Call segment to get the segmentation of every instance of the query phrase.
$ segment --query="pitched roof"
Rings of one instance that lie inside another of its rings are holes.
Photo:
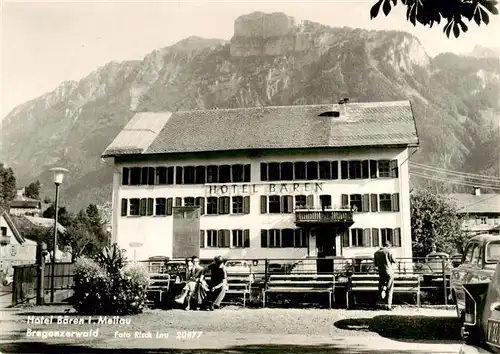
[[[47,228],[49,227],[53,227],[54,223],[53,219],[22,215],[20,216],[11,216],[13,221],[21,233],[22,234],[27,232],[35,226],[39,226]],[[58,232],[62,233],[66,231],[64,227],[58,223]]]
[[[17,227],[14,221],[12,216],[4,209],[0,207],[0,217],[2,217],[3,216],[7,224],[10,228],[14,236],[20,245],[27,241],[26,240],[22,235],[20,231]]]
[[[296,106],[262,107],[231,109],[222,109],[151,113],[140,113],[134,116],[124,129],[104,152],[102,157],[130,154],[152,154],[202,152],[253,149],[283,149],[397,145],[418,144],[418,138],[410,101],[351,103],[345,105],[347,114],[340,113],[340,117],[319,115],[326,112],[339,111],[339,104]],[[149,127],[149,130],[137,130],[137,127]]]
[[[465,213],[500,213],[500,194],[485,194],[477,195],[465,193],[456,193],[447,195],[448,197],[456,202],[460,212]]]

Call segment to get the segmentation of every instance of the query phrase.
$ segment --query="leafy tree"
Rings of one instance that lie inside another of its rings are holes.
[[[72,261],[75,261],[79,256],[84,255],[92,255],[94,247],[91,247],[97,243],[97,237],[89,230],[88,226],[85,221],[78,217],[66,228],[66,232],[61,236],[61,242],[66,246],[71,247],[72,253]]]
[[[438,252],[445,252],[451,254],[457,251],[462,253],[467,237],[465,233],[462,229],[462,219],[454,202],[447,198],[424,189],[417,191],[411,195],[411,211],[412,243],[414,256],[419,257],[424,257],[431,252],[434,244]]]
[[[24,196],[29,198],[36,199],[40,199],[40,194],[39,196],[40,191],[40,187],[41,185],[39,181],[38,180],[35,182],[30,183],[25,189]]]
[[[53,243],[54,227],[47,227],[35,225],[31,227],[23,230],[23,236],[26,238],[36,242],[42,242],[46,243],[47,247],[47,251],[52,252],[53,248]],[[64,242],[58,236],[57,244],[60,250],[64,246]],[[57,235],[60,236],[60,234]]]
[[[3,209],[8,209],[11,201],[15,199],[17,193],[16,188],[16,179],[13,171],[10,167],[8,168],[5,167],[4,164],[0,163],[0,207],[5,208]]]
[[[468,32],[468,27],[465,22],[469,22],[473,21],[479,26],[483,23],[489,25],[489,14],[498,15],[497,0],[450,0],[446,1],[428,0],[402,0],[401,3],[407,7],[406,17],[415,27],[417,22],[422,25],[432,27],[435,23],[440,24],[442,19],[447,21],[443,28],[443,32],[449,37],[452,30],[455,37],[459,36],[461,32]],[[378,0],[371,8],[370,13],[372,19],[377,17],[381,8],[386,16],[391,12],[393,6],[397,6],[397,0]]]
[[[67,210],[65,207],[59,207],[58,216],[58,223],[65,227],[69,226],[72,220],[72,216]],[[42,216],[45,218],[51,218],[53,219],[55,215],[55,207],[53,203],[52,205],[47,208],[43,213]]]
[[[88,217],[91,228],[93,232],[97,237],[100,243],[107,246],[107,241],[108,235],[104,229],[104,225],[99,210],[95,204],[89,204],[86,210],[86,213]]]

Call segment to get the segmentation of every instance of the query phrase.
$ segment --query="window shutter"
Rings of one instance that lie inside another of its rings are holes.
[[[267,196],[261,196],[260,200],[261,206],[261,214],[263,214],[267,213]]]
[[[166,215],[172,215],[173,202],[173,198],[167,198],[166,203]]]
[[[380,244],[379,239],[379,230],[376,228],[372,228],[372,246],[375,247],[379,247]]]
[[[205,232],[204,230],[200,230],[200,248],[204,248],[205,246]]]
[[[363,246],[366,247],[371,247],[371,231],[369,228],[365,228],[363,231]]]
[[[183,184],[183,168],[179,166],[177,166],[175,170],[176,174],[176,177],[175,184]]]
[[[147,199],[146,198],[142,198],[141,200],[140,198],[140,216],[145,216],[146,214],[147,203]]]
[[[370,174],[370,178],[377,178],[378,173],[378,165],[377,160],[370,160],[369,163]]]
[[[182,198],[180,197],[176,197],[175,200],[175,206],[182,206]]]
[[[399,193],[393,193],[391,197],[392,211],[395,212],[399,212]]]
[[[267,181],[268,179],[268,172],[267,163],[261,163],[260,166],[260,180],[263,181]]]
[[[349,239],[349,229],[345,229],[341,231],[342,235],[342,247],[348,247],[350,246]]]
[[[400,247],[401,245],[401,228],[397,227],[399,228],[395,228],[393,232],[393,238],[394,246],[396,247]]]
[[[268,246],[268,230],[261,230],[261,248],[267,248]]]
[[[243,210],[244,214],[250,214],[250,196],[245,196],[243,199]]]
[[[196,205],[199,206],[200,210],[200,215],[204,215],[205,213],[205,198],[203,197],[197,197],[196,200]]]
[[[244,237],[243,243],[243,247],[249,248],[250,246],[250,231],[249,229],[245,229],[243,232],[243,239]]]
[[[344,208],[349,207],[349,196],[346,194],[342,194],[341,197],[341,207]]]
[[[389,164],[390,168],[390,177],[393,178],[398,178],[399,173],[398,168],[398,160],[391,160]]]
[[[122,185],[129,185],[129,183],[130,169],[126,167],[123,168],[122,177]]]
[[[370,195],[368,194],[364,194],[362,197],[362,211],[365,212],[369,212],[370,210]]]
[[[224,203],[223,201],[224,207],[224,214],[229,214],[230,212],[230,205],[231,205],[230,201],[230,197],[223,197]]]
[[[149,167],[148,170],[148,185],[155,185],[155,181],[156,177],[155,168],[151,167]]]
[[[378,195],[376,194],[371,194],[371,212],[377,212],[378,210]]]
[[[217,231],[217,238],[218,238],[216,247],[223,247],[224,245],[224,236],[225,234],[223,229]]]
[[[284,209],[286,201],[286,196],[281,196],[280,199],[280,213],[285,213],[288,211]]]
[[[147,201],[147,215],[149,216],[153,215],[154,209],[154,199],[152,198],[148,198]]]
[[[220,214],[224,214],[224,197],[220,197],[218,198],[218,202],[217,213]]]
[[[294,203],[293,196],[289,195],[290,196],[286,196],[288,204],[287,202],[287,204],[288,210],[285,212],[289,213],[293,213]]]
[[[307,195],[306,198],[306,208],[311,209],[315,208],[314,207],[314,195]]]
[[[127,216],[128,212],[128,199],[121,199],[121,216]]]
[[[341,179],[348,179],[348,161],[341,161]]]
[[[244,164],[244,171],[243,169],[244,178],[243,182],[250,182],[251,180],[251,166],[250,164],[246,164],[245,166]]]
[[[225,247],[229,248],[230,246],[230,230],[223,230],[224,232],[224,247]]]

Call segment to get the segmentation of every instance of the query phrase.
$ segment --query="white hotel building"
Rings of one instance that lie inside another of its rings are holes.
[[[408,159],[419,143],[410,101],[347,103],[342,101],[337,104],[181,111],[177,112],[137,113],[101,156],[114,160],[112,237],[129,255],[135,252],[138,260],[154,256],[183,257],[199,253],[201,258],[210,258],[218,254],[231,258],[246,259],[274,259],[335,256],[372,256],[384,238],[391,241],[397,257],[412,258],[410,219]]]

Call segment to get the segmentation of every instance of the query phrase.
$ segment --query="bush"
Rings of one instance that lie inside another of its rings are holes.
[[[144,307],[149,283],[149,273],[145,267],[136,263],[127,263],[122,253],[115,244],[112,248],[106,248],[95,260],[84,257],[80,257],[75,263],[75,292],[73,298],[73,306],[79,313],[88,315],[97,314],[123,315],[140,313]]]

